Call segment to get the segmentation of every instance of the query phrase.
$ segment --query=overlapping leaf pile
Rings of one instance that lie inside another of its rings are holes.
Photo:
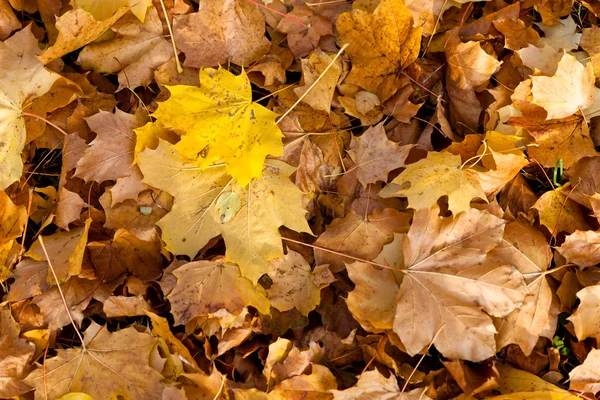
[[[32,1],[0,0],[0,381],[0,399],[338,399],[593,398],[600,390],[600,181],[600,118],[600,91],[595,85],[600,75],[600,3],[593,1],[536,0],[472,2],[431,0],[194,0]]]

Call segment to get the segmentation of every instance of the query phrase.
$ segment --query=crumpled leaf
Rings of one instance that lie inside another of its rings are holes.
[[[569,263],[573,263],[583,268],[592,266],[600,263],[600,232],[594,231],[585,231],[577,230],[566,237],[564,242],[557,250]]]
[[[379,399],[392,400],[430,400],[431,398],[424,393],[425,389],[421,388],[408,391],[401,390],[398,384],[396,377],[392,374],[389,378],[385,378],[376,368],[375,370],[363,372],[360,376],[356,385],[341,391],[339,390],[331,390],[335,400],[350,400],[359,399],[374,400]]]
[[[30,387],[21,381],[28,372],[28,365],[31,357],[33,356],[35,348],[24,339],[19,337],[20,331],[20,326],[13,318],[9,307],[0,307],[0,396],[4,398],[15,398],[29,391]]]
[[[59,79],[60,75],[46,70],[40,62],[19,43],[19,39],[17,35],[0,44],[0,68],[3,72],[0,78],[0,140],[3,144],[0,148],[0,190],[4,189],[21,177],[23,166],[20,156],[25,144],[26,138],[25,122],[22,115],[25,106],[31,106],[32,102],[50,90],[55,81]]]
[[[421,28],[413,28],[413,21],[410,12],[402,2],[391,0],[382,0],[372,14],[361,10],[355,10],[340,15],[336,23],[340,43],[350,43],[346,51],[350,56],[353,67],[345,81],[359,86],[377,95],[381,101],[385,101],[396,91],[396,87],[399,77],[399,72],[410,64],[417,58],[420,47],[421,35]]]
[[[159,103],[158,109],[151,115],[166,127],[175,129],[185,133],[181,141],[174,146],[182,155],[196,164],[204,170],[216,161],[225,162],[227,171],[240,185],[245,186],[254,178],[260,175],[264,166],[264,160],[267,155],[280,156],[284,153],[281,140],[283,135],[275,123],[276,114],[257,103],[253,103],[250,83],[245,73],[237,76],[223,69],[202,69],[200,73],[200,87],[180,86],[167,86],[172,96],[165,102]]]
[[[44,398],[44,381],[48,389],[48,399],[54,399],[73,391],[85,393],[98,400],[118,396],[126,398],[162,399],[163,386],[160,382],[162,377],[159,372],[149,366],[150,353],[158,340],[147,333],[140,333],[130,326],[112,333],[105,328],[93,323],[84,333],[85,348],[71,348],[57,351],[56,357],[48,358],[44,370],[40,367],[32,372],[26,379],[26,383],[36,388],[36,398]]]
[[[282,225],[298,232],[310,232],[301,200],[302,194],[288,178],[294,169],[281,161],[271,160],[266,162],[263,174],[243,188],[226,175],[224,166],[214,166],[202,172],[194,165],[185,163],[174,148],[161,140],[157,150],[148,149],[138,154],[139,164],[144,176],[144,182],[171,193],[175,198],[175,203],[171,211],[156,224],[162,228],[162,238],[167,244],[167,248],[176,254],[186,254],[192,258],[211,239],[221,233],[225,241],[227,260],[238,264],[244,276],[256,282],[267,269],[268,260],[284,256],[279,230]],[[222,221],[216,203],[219,197],[228,191],[237,192],[242,202],[236,216],[226,222]]]
[[[200,1],[198,12],[185,15],[175,19],[173,28],[174,32],[174,37],[179,49],[185,53],[186,57],[184,65],[191,67],[214,67],[227,64],[229,62],[243,66],[247,66],[257,60],[269,50],[270,43],[264,35],[265,31],[265,21],[263,15],[256,6],[245,0],[224,0],[220,1]]]
[[[531,76],[532,86],[533,104],[543,107],[547,112],[547,119],[557,119],[569,117],[573,114],[590,106],[594,103],[594,99],[595,79],[592,65],[589,63],[584,67],[576,58],[568,54],[564,54],[558,65],[558,69],[552,77],[540,76]]]
[[[349,155],[355,163],[358,170],[357,178],[365,188],[369,184],[379,181],[386,181],[390,171],[404,166],[404,162],[413,145],[409,145],[401,146],[389,140],[387,137],[382,123],[368,129],[358,138],[353,136],[350,146]]]

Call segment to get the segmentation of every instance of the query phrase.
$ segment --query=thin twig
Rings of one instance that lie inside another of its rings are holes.
[[[172,29],[171,24],[169,21],[169,17],[163,0],[159,0],[165,17],[165,19],[171,39],[171,43],[172,43],[177,70],[179,74],[183,73],[183,69],[179,61],[177,48],[175,42],[175,40]]]
[[[22,115],[32,117],[40,120],[46,123],[51,126],[57,130],[65,136],[66,136],[70,135],[61,128],[52,122],[45,118],[38,115],[26,112],[21,112]]]

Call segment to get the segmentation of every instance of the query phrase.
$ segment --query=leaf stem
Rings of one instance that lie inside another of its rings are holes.
[[[45,118],[38,115],[26,112],[21,112],[22,115],[32,117],[40,120],[46,123],[51,126],[57,130],[65,136],[68,136],[69,134],[61,128],[52,122]]]
[[[279,11],[269,7],[256,1],[257,0],[246,0],[249,2],[257,6],[267,10],[297,23],[307,28],[309,26],[302,21],[285,13]]]

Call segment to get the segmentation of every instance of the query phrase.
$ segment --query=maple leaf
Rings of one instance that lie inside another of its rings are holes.
[[[576,337],[581,341],[589,337],[599,340],[600,338],[600,330],[596,322],[600,314],[600,286],[596,285],[586,287],[577,292],[577,298],[581,301],[573,314],[568,318],[573,324]]]
[[[335,280],[327,266],[317,266],[313,272],[310,266],[300,254],[290,250],[286,255],[284,259],[276,259],[271,261],[268,275],[272,280],[272,284],[267,290],[268,297],[272,306],[281,311],[287,311],[295,308],[303,314],[307,316],[321,301],[320,290]]]
[[[269,301],[263,293],[254,288],[253,283],[248,279],[240,275],[240,269],[236,265],[221,261],[198,261],[185,264],[172,272],[177,278],[177,283],[168,297],[176,324],[186,324],[196,317],[206,317],[215,316],[222,310],[237,316],[247,306],[254,306],[260,313],[269,314]]]
[[[572,233],[579,229],[590,230],[591,228],[585,219],[585,216],[579,205],[568,196],[571,189],[569,185],[565,185],[545,193],[533,204],[532,208],[536,209],[539,215],[540,220],[540,224],[545,226],[550,232],[555,234],[562,231]]]
[[[522,303],[525,292],[522,275],[512,266],[506,265],[500,267],[486,262],[486,254],[501,242],[505,222],[491,214],[472,209],[453,218],[442,218],[438,216],[439,209],[435,206],[431,209],[422,209],[417,212],[403,243],[404,266],[402,282],[398,285],[392,273],[380,272],[368,264],[358,263],[355,267],[361,268],[363,273],[370,277],[375,275],[378,279],[359,278],[360,291],[374,293],[368,301],[360,302],[361,295],[351,302],[364,318],[371,312],[386,316],[387,323],[381,327],[387,329],[393,306],[390,301],[395,301],[395,315],[393,321],[393,330],[400,338],[409,354],[416,354],[432,342],[440,352],[449,358],[457,358],[474,361],[489,358],[496,352],[495,331],[490,315],[501,317],[505,316]],[[380,291],[379,284],[386,282],[387,291]],[[394,284],[400,288],[396,291],[391,290]],[[457,255],[462,262],[456,264]],[[442,328],[443,334],[435,335]]]
[[[85,331],[85,347],[57,350],[57,356],[46,360],[45,368],[37,368],[25,379],[26,383],[36,388],[36,398],[44,398],[45,384],[48,391],[48,399],[55,399],[71,391],[86,393],[96,399],[106,399],[117,396],[127,398],[162,399],[163,386],[160,382],[162,376],[149,365],[150,352],[154,349],[157,339],[146,333],[141,333],[130,327],[111,333],[104,327],[93,324]]]
[[[382,210],[375,210],[372,214],[361,216],[351,210],[344,218],[335,219],[318,238],[314,245],[343,254],[367,260],[371,260],[379,254],[383,246],[394,239],[394,233],[406,232],[408,227],[408,218],[407,214],[388,208]],[[315,251],[315,258],[317,265],[329,264],[334,273],[343,270],[345,261],[350,263],[350,260],[333,253],[317,249]]]
[[[238,77],[223,69],[202,69],[200,73],[200,88],[180,85],[167,87],[171,93],[171,97],[166,101],[158,104],[158,109],[151,115],[166,127],[179,130],[185,133],[182,139],[175,147],[182,155],[204,169],[217,161],[224,161],[228,172],[240,185],[245,186],[254,178],[260,175],[264,166],[264,160],[267,155],[280,156],[284,153],[281,139],[283,135],[275,123],[276,114],[257,103],[253,103],[250,83],[244,71]]]
[[[49,71],[35,58],[35,56],[23,48],[16,35],[0,44],[0,68],[3,72],[0,78],[0,168],[0,189],[4,189],[21,177],[23,167],[20,154],[24,147],[26,139],[26,128],[22,112],[31,106],[34,100],[49,91],[55,82],[61,77],[57,74]]]
[[[0,396],[4,398],[15,398],[31,390],[30,387],[20,380],[25,377],[28,372],[29,359],[33,356],[35,348],[24,339],[19,337],[20,331],[20,327],[11,315],[10,308],[4,306],[0,308]]]
[[[318,49],[311,53],[307,59],[302,59],[302,67],[304,84],[293,91],[300,97],[308,91],[302,101],[316,110],[320,110],[329,113],[331,109],[331,104],[334,94],[336,86],[342,72],[341,61],[336,60],[325,74],[321,76],[325,70],[332,62],[332,58],[324,52]],[[316,79],[320,80],[315,84]]]
[[[148,12],[146,20],[141,23],[131,14],[126,15],[115,23],[111,28],[116,36],[109,40],[98,43],[89,44],[80,52],[77,61],[83,68],[104,73],[114,73],[119,72],[119,89],[127,87],[134,89],[139,86],[148,86],[152,81],[154,70],[171,59],[173,52],[171,45],[163,36],[163,27],[156,8],[152,7]]]
[[[572,370],[569,374],[569,389],[582,392],[587,392],[595,394],[600,390],[600,374],[598,373],[600,361],[600,350],[596,349],[592,349],[588,354],[583,363]]]
[[[595,231],[585,231],[577,230],[566,237],[564,242],[557,250],[569,263],[573,263],[581,267],[589,267],[600,263],[600,233]]]
[[[38,58],[42,63],[47,64],[95,40],[121,17],[128,12],[128,8],[123,8],[119,9],[111,18],[98,22],[91,14],[80,8],[69,11],[61,16],[56,23],[59,33],[55,43],[44,51]]]
[[[98,21],[102,21],[110,18],[118,11],[122,8],[125,7],[131,11],[133,15],[143,23],[145,22],[146,14],[146,10],[150,7],[152,7],[152,0],[77,0],[76,6],[88,12]]]
[[[462,168],[461,157],[447,152],[429,152],[426,158],[407,166],[405,170],[388,185],[380,191],[379,195],[385,198],[394,196],[399,197],[408,197],[409,208],[419,209],[430,208],[443,196],[448,196],[449,209],[456,215],[469,210],[471,199],[478,198],[487,201],[487,197],[480,184],[476,174],[468,168]]]
[[[265,36],[265,20],[263,14],[252,4],[245,0],[225,0],[221,1],[209,1],[200,3],[198,12],[182,16],[174,20],[174,37],[179,49],[185,53],[186,57],[184,65],[192,67],[213,67],[230,62],[240,65],[246,66],[257,60],[269,50],[270,43]]]
[[[96,114],[86,119],[89,126],[97,135],[78,162],[75,176],[83,179],[87,182],[92,180],[100,183],[107,180],[115,180],[133,175],[137,167],[133,165],[136,138],[133,130],[145,124],[145,118],[140,114],[132,115],[116,109],[114,114],[102,110]]]
[[[20,237],[28,217],[26,207],[24,206],[19,206],[15,205],[9,196],[4,191],[0,191],[0,244],[8,242]]]
[[[171,211],[156,224],[162,229],[162,237],[168,249],[176,254],[186,254],[192,258],[211,239],[221,233],[225,242],[227,260],[238,264],[244,276],[256,282],[267,269],[267,262],[273,258],[284,257],[279,227],[285,226],[298,232],[310,232],[302,205],[302,192],[288,179],[295,169],[281,161],[271,160],[266,162],[262,175],[243,187],[228,176],[224,165],[210,167],[203,172],[196,166],[184,162],[175,148],[161,140],[156,150],[147,149],[138,154],[138,163],[144,175],[144,181],[152,186],[169,192],[175,197],[175,203]],[[220,213],[217,203],[221,196],[231,197],[234,192],[240,200],[239,209],[228,216]]]
[[[318,48],[319,42],[322,37],[333,34],[332,23],[325,17],[316,13],[315,10],[319,10],[311,7],[295,5],[293,10],[287,14],[289,16],[280,20],[276,30],[287,34],[287,43],[294,56],[299,57],[303,57],[307,55],[312,51]],[[302,24],[297,23],[301,20]]]
[[[413,28],[413,21],[410,12],[402,2],[391,0],[382,0],[372,14],[361,10],[355,10],[339,15],[336,24],[340,42],[350,44],[346,51],[350,56],[353,67],[345,81],[359,86],[377,95],[381,101],[387,100],[396,90],[399,72],[417,58],[420,47],[421,33],[421,28]]]
[[[423,388],[416,389],[406,392],[400,390],[396,377],[392,375],[387,379],[376,369],[371,371],[367,371],[361,374],[356,385],[342,391],[338,390],[331,390],[334,396],[334,400],[372,399],[420,400],[430,400],[431,398],[425,394]]]
[[[592,65],[588,63],[585,67],[574,57],[565,53],[558,64],[556,72],[552,77],[540,76],[531,76],[532,86],[531,92],[533,97],[532,103],[544,108],[547,112],[547,119],[558,119],[568,117],[580,110],[587,108],[594,103],[594,85],[595,79]]]
[[[377,125],[366,130],[358,139],[353,135],[350,146],[349,155],[355,163],[358,170],[357,178],[365,188],[369,184],[379,181],[387,181],[388,174],[393,170],[404,166],[404,162],[413,145],[409,145],[401,146],[389,140],[386,135],[384,130],[383,123]]]

